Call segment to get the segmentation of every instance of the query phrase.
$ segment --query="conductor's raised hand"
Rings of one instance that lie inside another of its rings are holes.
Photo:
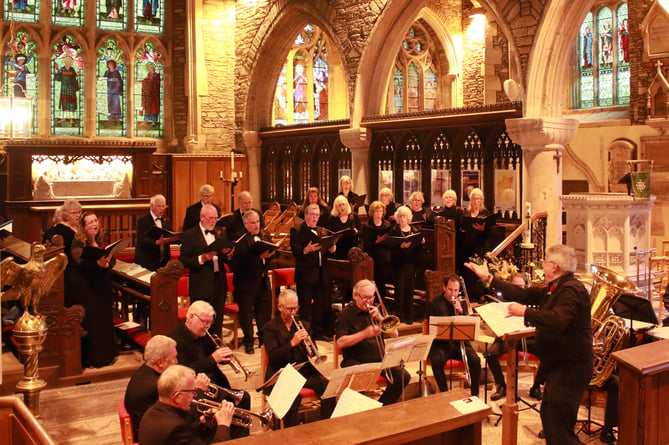
[[[468,268],[481,279],[486,279],[490,274],[489,267],[488,269],[487,261],[484,261],[481,265],[471,262],[463,263]]]

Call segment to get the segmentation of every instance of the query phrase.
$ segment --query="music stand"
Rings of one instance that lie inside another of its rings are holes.
[[[412,336],[396,339],[388,339],[385,348],[385,352],[382,363],[382,368],[386,369],[399,366],[403,371],[407,362],[422,361],[427,360],[434,336],[430,335],[417,334]],[[402,381],[402,401],[404,401],[404,381]],[[404,379],[404,374],[402,371],[402,379]]]
[[[613,310],[615,314],[623,318],[629,319],[630,323],[630,331],[633,331],[633,320],[659,325],[659,321],[657,315],[654,310],[651,302],[647,299],[633,294],[623,293],[619,297],[615,303],[614,302]],[[630,336],[631,347],[635,344],[634,336]]]
[[[434,335],[436,339],[448,341],[455,341],[459,342],[462,361],[465,367],[467,384],[471,385],[471,380],[468,361],[466,353],[464,341],[470,341],[475,340],[478,334],[480,323],[480,318],[475,316],[438,316],[440,317],[431,316],[429,323],[429,332]],[[452,381],[453,361],[451,358],[449,370],[451,385],[450,389],[452,389]]]
[[[376,389],[378,379],[382,369],[382,365],[379,361],[372,363],[366,363],[353,366],[334,369],[327,386],[320,399],[325,399],[333,397],[339,398],[346,387],[356,391],[368,392]]]

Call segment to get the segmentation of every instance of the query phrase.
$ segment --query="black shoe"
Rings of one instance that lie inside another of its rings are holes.
[[[544,430],[541,430],[538,434],[538,438],[543,439],[545,439],[545,434]]]
[[[529,392],[529,396],[537,400],[542,400],[542,391],[540,387],[531,387]]]
[[[603,427],[600,433],[600,440],[601,442],[606,444],[613,445],[617,444],[617,440],[613,431],[610,427]]]
[[[502,385],[500,385],[495,393],[491,395],[491,399],[492,401],[496,401],[505,397],[506,397],[506,386]]]
[[[254,348],[251,344],[251,346],[245,346],[245,353],[251,355],[255,354],[254,353]]]

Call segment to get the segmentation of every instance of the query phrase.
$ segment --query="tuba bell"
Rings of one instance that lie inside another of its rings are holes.
[[[611,357],[612,353],[622,348],[627,341],[629,336],[628,330],[622,318],[611,313],[612,308],[619,297],[624,293],[638,294],[639,290],[636,284],[607,268],[595,265],[586,265],[587,269],[593,274],[593,285],[590,293],[591,307],[591,325],[593,337],[593,375],[589,385],[599,387],[607,381],[615,367],[615,360]]]

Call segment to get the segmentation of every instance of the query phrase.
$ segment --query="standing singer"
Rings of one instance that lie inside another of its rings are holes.
[[[508,309],[508,316],[524,316],[525,323],[536,326],[535,337],[538,355],[546,372],[546,382],[540,412],[547,445],[576,445],[581,443],[574,431],[580,400],[591,379],[593,368],[593,351],[589,295],[583,284],[574,277],[577,261],[574,249],[563,245],[555,245],[547,249],[543,266],[546,288],[533,287],[524,289],[492,276],[486,263],[479,265],[469,262],[464,265],[472,270],[487,286],[501,290],[506,299],[522,303],[511,303]],[[535,304],[537,308],[528,307],[523,304]]]

